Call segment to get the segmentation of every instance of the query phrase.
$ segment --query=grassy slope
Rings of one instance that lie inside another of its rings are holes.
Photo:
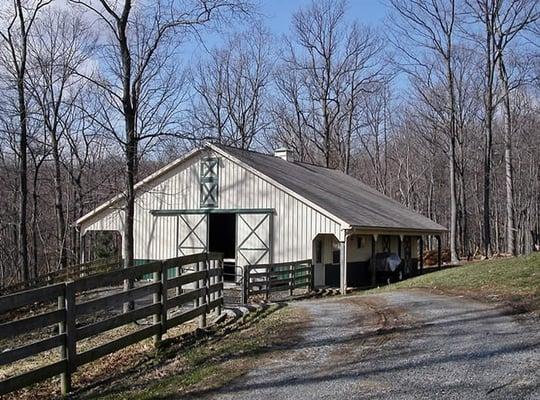
[[[280,308],[273,305],[269,310],[258,315],[249,315],[242,327],[229,334],[212,339],[208,342],[187,348],[173,345],[164,350],[155,362],[155,367],[136,372],[131,376],[113,381],[112,387],[95,390],[91,393],[82,393],[81,398],[111,400],[126,399],[147,400],[145,399],[198,397],[201,393],[220,387],[246,373],[261,354],[278,350],[283,346],[288,346],[297,339],[300,316],[288,307]]]
[[[503,259],[497,259],[471,263],[461,267],[447,269],[427,274],[384,287],[376,290],[381,291],[405,288],[426,288],[458,293],[465,293],[477,297],[484,297],[499,298],[515,304],[538,310],[540,306],[540,253],[528,256]]]

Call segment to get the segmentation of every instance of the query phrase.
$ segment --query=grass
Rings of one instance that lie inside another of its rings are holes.
[[[524,307],[531,311],[540,311],[540,254],[536,253],[531,255],[512,258],[496,259],[470,263],[460,267],[451,268],[426,274],[387,286],[376,289],[373,291],[383,291],[408,288],[419,288],[439,290],[454,293],[460,293],[472,296],[472,297],[506,301],[515,306]]]
[[[219,387],[241,376],[249,371],[259,356],[270,351],[280,351],[294,343],[297,337],[299,316],[298,311],[287,307],[272,306],[264,312],[250,314],[231,332],[217,332],[207,340],[187,346],[180,344],[170,343],[161,350],[151,366],[134,371],[130,375],[114,379],[105,387],[101,387],[88,393],[81,393],[81,398],[110,400],[115,399],[133,399],[137,400],[174,398],[190,396],[196,398],[202,393]]]

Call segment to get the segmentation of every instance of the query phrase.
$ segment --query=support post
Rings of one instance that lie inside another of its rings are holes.
[[[314,276],[315,268],[313,261],[310,265],[309,263],[310,271],[310,292],[312,292],[316,289],[315,288]]]
[[[293,295],[294,287],[294,267],[292,263],[289,266],[289,274],[288,272],[289,280],[289,295],[291,296]]]
[[[266,285],[265,296],[265,300],[268,301],[270,296],[271,282],[271,271],[273,267],[271,264],[270,265],[266,267]]]
[[[375,254],[376,244],[378,237],[377,235],[372,235],[371,248],[370,268],[371,270],[371,287],[375,287],[377,282],[376,279],[376,271]]]
[[[167,289],[160,284],[158,291],[152,295],[154,304],[160,304],[160,308],[158,312],[153,315],[153,325],[162,324],[161,318],[162,312],[161,296],[163,291]],[[157,283],[158,282],[162,283],[162,276],[163,272],[166,276],[166,269],[164,272],[164,264],[162,261],[160,268],[160,270],[153,273],[153,282]],[[162,333],[160,327],[160,331],[153,337],[154,345],[158,346],[162,339]]]
[[[419,238],[419,264],[420,274],[423,274],[424,262],[424,238],[425,237],[421,236]]]
[[[346,234],[343,242],[340,242],[340,291],[342,295],[346,295],[347,283],[347,256],[346,252],[347,244],[347,236]]]
[[[242,304],[248,304],[249,286],[250,282],[249,281],[249,267],[245,265],[242,269]]]
[[[65,334],[65,345],[61,346],[61,357],[66,360],[66,370],[61,376],[61,392],[64,396],[69,394],[72,390],[72,374],[76,371],[76,366],[75,362],[76,358],[76,343],[75,304],[75,292],[73,282],[67,282],[64,287],[64,296],[60,296],[58,299],[58,307],[65,309],[65,322],[59,324],[60,332]],[[63,300],[63,305],[60,304]]]
[[[203,328],[205,324],[205,314],[204,314],[199,317],[199,328]],[[201,304],[201,297],[200,295],[195,298],[194,303],[194,308],[198,308]],[[194,289],[199,291],[200,287],[200,280],[196,280],[194,283]],[[201,267],[202,262],[198,262],[194,265],[196,265],[196,272],[198,272],[202,270],[202,265]]]
[[[223,285],[223,267],[224,267],[223,263],[223,259],[220,259],[217,264],[218,264],[218,268],[217,283],[221,285],[221,288]],[[223,300],[221,300],[220,304],[217,309],[217,316],[221,315],[222,311],[222,304]],[[220,288],[217,293],[217,298],[219,299],[223,299],[223,290]]]
[[[85,250],[85,244],[86,234],[81,231],[79,234],[79,258],[80,256],[79,263],[81,264],[85,263],[86,259]]]
[[[71,392],[71,376],[69,372],[69,368],[67,366],[66,369],[60,376],[61,384],[61,392],[64,396]],[[60,310],[65,310],[66,306],[65,295],[65,290],[66,286],[64,286],[64,291],[62,295],[58,296],[57,303],[57,308]],[[60,348],[60,359],[67,359],[68,355],[67,346],[67,338],[63,344]],[[60,335],[66,334],[66,317],[62,321],[58,323],[58,330]]]
[[[209,283],[209,276],[208,259],[201,263],[203,272],[205,271],[204,277],[202,283],[203,292],[201,298],[204,303],[205,307],[205,311],[201,314],[199,324],[199,328],[205,328],[207,324],[207,314],[209,311],[209,289],[208,291]]]
[[[438,235],[436,236],[437,244],[437,249],[438,259],[437,257],[438,263],[438,269],[441,269],[442,265],[441,248],[441,239],[440,235]]]

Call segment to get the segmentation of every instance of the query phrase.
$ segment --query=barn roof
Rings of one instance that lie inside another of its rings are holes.
[[[219,149],[284,186],[349,224],[355,228],[395,230],[405,231],[410,230],[425,232],[445,232],[447,228],[409,209],[367,185],[338,170],[316,166],[304,163],[287,161],[272,155],[243,150],[221,145],[210,146]]]
[[[407,208],[365,184],[337,170],[312,165],[305,163],[288,161],[271,155],[214,144],[205,146],[219,152],[259,172],[280,185],[294,194],[308,201],[354,228],[374,230],[388,230],[430,232],[436,233],[445,232],[446,228],[423,216]],[[169,164],[137,183],[135,187],[136,191],[141,190],[161,176],[174,169],[193,157],[197,156],[203,149],[195,149],[184,156]],[[107,211],[117,203],[123,201],[123,196],[119,194],[77,220],[78,225]]]

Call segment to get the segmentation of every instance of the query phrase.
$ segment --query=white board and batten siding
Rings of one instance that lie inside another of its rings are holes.
[[[243,167],[239,162],[219,154],[208,151],[192,157],[151,182],[148,186],[138,192],[136,203],[134,232],[135,258],[148,260],[169,258],[188,253],[202,251],[207,237],[207,227],[204,214],[186,214],[179,216],[155,216],[150,213],[154,210],[200,210],[200,159],[205,156],[217,157],[219,161],[218,182],[218,200],[216,211],[220,209],[275,209],[271,223],[264,222],[258,231],[258,235],[267,235],[272,244],[272,254],[262,258],[259,263],[271,262],[276,263],[308,259],[312,259],[312,240],[318,234],[323,233],[332,234],[340,238],[342,227],[340,222],[309,205],[296,195],[288,193],[261,174],[257,174]],[[122,232],[123,220],[123,211],[112,208],[84,222],[81,226],[81,233],[91,230],[117,230]],[[250,229],[264,218],[264,214],[243,214],[237,217],[237,242],[248,235]],[[256,237],[252,236],[245,243],[246,247],[257,247],[260,243]],[[238,264],[243,264],[244,257],[237,255]],[[248,256],[252,260],[260,258],[254,254]],[[180,251],[177,245],[184,241]]]

